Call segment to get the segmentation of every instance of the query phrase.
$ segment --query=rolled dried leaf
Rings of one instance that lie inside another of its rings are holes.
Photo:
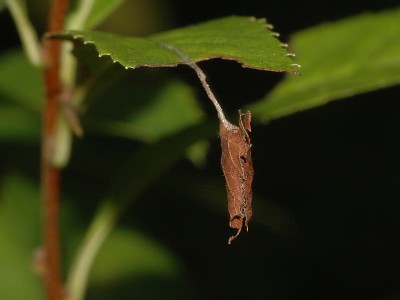
[[[239,127],[229,123],[230,126],[225,126],[221,121],[220,126],[220,135],[222,152],[221,159],[221,163],[226,182],[228,203],[228,209],[230,217],[229,223],[230,227],[238,230],[236,235],[229,237],[228,245],[239,235],[244,224],[248,231],[248,224],[252,216],[252,183],[254,175],[254,171],[251,156],[251,142],[249,134],[251,130],[250,121],[251,123],[251,112],[244,114],[239,110]]]

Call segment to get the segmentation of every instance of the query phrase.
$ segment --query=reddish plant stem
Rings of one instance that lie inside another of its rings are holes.
[[[57,122],[59,107],[59,98],[62,92],[62,84],[60,80],[60,66],[61,42],[58,40],[44,40],[43,44],[46,66],[44,72],[46,98],[44,104],[42,142],[42,184],[44,219],[43,223],[44,247],[45,258],[44,262],[45,271],[44,276],[46,300],[61,300],[63,297],[63,289],[61,277],[60,256],[59,217],[60,191],[60,171],[51,164],[52,157],[54,153],[56,136]],[[68,0],[53,0],[49,15],[48,26],[48,32],[61,31],[64,26],[64,20],[68,5]]]

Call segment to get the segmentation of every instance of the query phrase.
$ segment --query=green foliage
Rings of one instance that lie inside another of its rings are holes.
[[[76,29],[76,20],[80,18],[81,14],[84,15],[81,20],[85,23],[78,27],[87,30],[94,28],[104,20],[118,8],[125,0],[97,0],[95,1],[80,1],[81,6],[79,6],[77,10],[69,14],[69,27]]]
[[[13,103],[23,108],[39,113],[41,110],[43,98],[43,84],[40,71],[31,65],[21,51],[11,51],[7,53],[3,53],[0,59],[0,92],[2,96],[3,102]]]
[[[156,299],[175,299],[180,298],[193,299],[192,292],[184,284],[183,274],[185,275],[182,264],[175,258],[173,254],[161,244],[156,241],[152,240],[146,235],[139,232],[117,229],[110,236],[102,248],[93,266],[91,280],[90,284],[91,288],[88,292],[90,299],[98,299],[104,293],[109,296],[122,295],[128,292],[130,297],[141,298],[145,298],[150,297]],[[155,289],[150,287],[146,287],[142,278],[150,278],[158,282],[158,286],[163,286],[164,288]],[[129,291],[121,291],[122,287],[121,283],[127,280],[128,277],[131,283]]]
[[[96,104],[92,106],[88,113],[90,120],[91,127],[104,133],[117,136],[126,137],[148,142],[152,142],[168,135],[170,135],[197,123],[203,118],[203,113],[195,97],[193,90],[188,86],[179,81],[170,81],[162,83],[150,82],[138,79],[143,85],[135,84],[135,88],[132,91],[132,84],[126,80],[119,82],[115,88],[119,89],[118,98],[112,96],[116,90],[111,90],[103,94],[96,100]],[[109,107],[111,103],[108,99],[112,99],[112,108]],[[151,92],[148,91],[151,86]]]
[[[153,240],[149,239],[148,235],[139,232],[117,229],[104,244],[93,266],[92,274],[90,282],[94,286],[98,285],[100,286],[121,280],[127,277],[136,278],[143,276],[155,276],[164,277],[172,279],[179,277],[182,271],[176,258],[162,245]]]
[[[40,214],[38,206],[39,200],[39,192],[37,183],[19,174],[11,173],[0,183],[0,241],[1,245],[0,250],[0,279],[2,283],[0,290],[2,297],[6,299],[30,299],[35,300],[43,299],[40,280],[34,270],[34,251],[37,250],[40,244],[39,234],[40,222]]]
[[[178,48],[193,61],[199,61],[214,58],[221,58],[235,60],[247,67],[273,71],[286,71],[295,73],[297,69],[282,47],[279,41],[266,29],[267,25],[264,20],[257,20],[253,18],[241,17],[228,17],[154,35],[147,38],[123,37],[108,33],[71,31],[51,36],[69,39],[82,39],[84,43],[94,44],[100,56],[109,55],[113,61],[118,62],[126,68],[134,68],[142,66],[154,67],[175,66],[186,62],[179,55],[165,46],[172,46]]]
[[[265,121],[281,117],[325,104],[330,101],[344,98],[349,96],[395,85],[400,83],[400,21],[400,9],[373,14],[365,14],[334,23],[323,24],[294,34],[291,41],[291,45],[296,53],[302,66],[300,78],[291,76],[282,81],[265,99],[249,107],[257,118]]]
[[[20,51],[14,51],[1,55],[0,61],[0,143],[21,141],[39,143],[40,131],[40,114],[41,104],[43,96],[42,83],[40,72],[32,66]]]

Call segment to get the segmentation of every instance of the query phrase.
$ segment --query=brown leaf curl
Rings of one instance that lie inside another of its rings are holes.
[[[250,124],[251,120],[251,114],[249,111],[244,115],[239,109],[239,127],[229,123],[227,124],[220,123],[220,135],[222,152],[221,163],[226,182],[228,203],[228,209],[230,216],[229,224],[231,228],[238,229],[237,233],[229,238],[228,243],[229,245],[240,233],[244,223],[248,232],[248,224],[252,216],[252,183],[254,175],[254,171],[251,156],[251,142],[249,134],[251,130]]]

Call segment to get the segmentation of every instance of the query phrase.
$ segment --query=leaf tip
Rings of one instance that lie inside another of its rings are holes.
[[[238,237],[240,233],[242,228],[240,228],[242,227],[238,228],[238,230],[236,234],[230,237],[229,236],[228,242],[229,246],[232,242],[232,241]]]

